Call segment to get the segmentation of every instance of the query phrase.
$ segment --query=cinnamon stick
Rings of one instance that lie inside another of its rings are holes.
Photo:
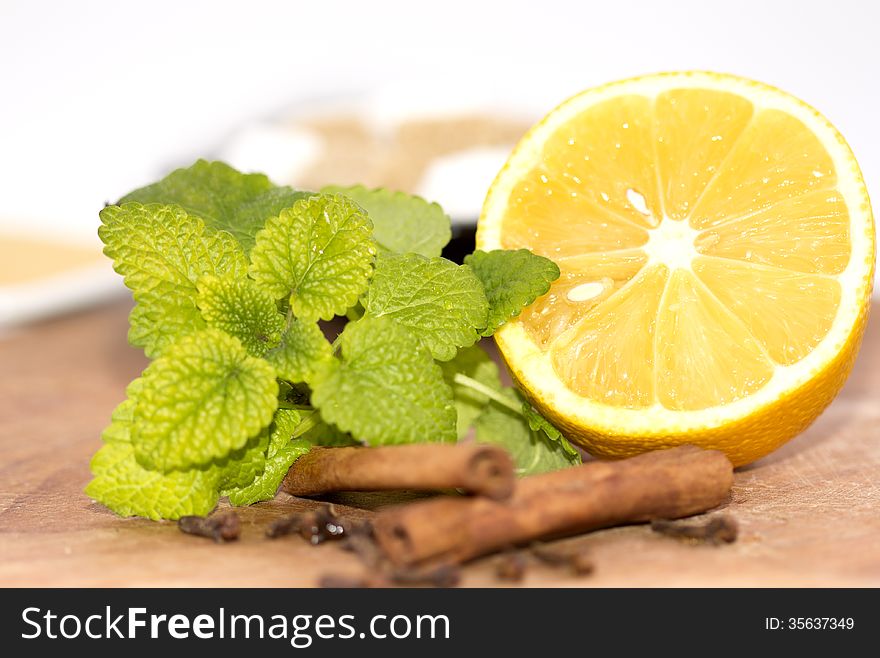
[[[305,496],[340,491],[412,490],[461,489],[468,493],[485,496],[498,500],[508,497],[512,493],[515,482],[514,465],[507,452],[495,446],[471,444],[426,444],[388,447],[366,448],[355,447],[315,448],[294,462],[283,482],[282,489],[292,495]]]
[[[546,474],[520,479],[511,497],[502,503],[481,498],[443,497],[389,509],[378,514],[374,521],[375,538],[392,564],[409,565],[431,561],[462,562],[491,552],[538,539],[627,523],[684,517],[713,508],[725,499],[733,482],[732,465],[723,453],[684,446],[655,452],[616,462],[594,462]]]

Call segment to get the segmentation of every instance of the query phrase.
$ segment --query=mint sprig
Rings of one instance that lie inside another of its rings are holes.
[[[273,185],[264,175],[240,173],[222,163],[199,161],[127,196],[101,212],[100,239],[136,300],[128,339],[155,360],[132,382],[102,436],[105,444],[94,457],[87,493],[120,514],[162,519],[209,512],[222,494],[237,506],[272,498],[292,462],[313,445],[383,444],[463,440],[475,432],[477,440],[504,444],[525,474],[577,462],[577,451],[515,391],[501,386],[498,368],[476,344],[544,292],[559,272],[551,262],[525,251],[476,253],[460,266],[439,256],[450,235],[449,220],[438,205],[399,192],[337,187],[318,195]],[[318,322],[341,316],[350,320],[335,341],[328,340]]]

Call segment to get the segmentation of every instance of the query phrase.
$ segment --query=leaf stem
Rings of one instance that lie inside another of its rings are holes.
[[[501,393],[491,388],[472,378],[457,372],[454,376],[455,383],[472,389],[488,397],[493,401],[510,410],[518,414],[522,415],[522,406],[516,402],[508,398]]]
[[[280,401],[278,408],[282,409],[302,411],[314,411],[314,407],[310,405],[306,404],[298,404],[284,401]]]
[[[321,421],[320,416],[316,409],[309,414],[305,416],[295,428],[291,436],[291,440],[298,438],[319,425]]]

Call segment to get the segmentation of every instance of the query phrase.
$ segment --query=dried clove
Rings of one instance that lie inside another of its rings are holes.
[[[354,553],[368,569],[375,570],[383,567],[385,562],[384,557],[381,551],[372,536],[371,527],[367,521],[363,524],[355,525],[342,545],[343,549]]]
[[[717,545],[736,542],[738,534],[738,525],[734,518],[727,515],[718,515],[703,523],[684,523],[665,520],[655,520],[651,522],[651,529],[655,532],[670,537],[689,540],[696,542]]]
[[[341,518],[337,515],[335,507],[331,504],[324,504],[316,510],[307,512],[301,512],[276,520],[267,528],[266,535],[270,538],[276,538],[297,533],[312,544],[316,545],[328,540],[340,540],[354,533],[361,532],[360,528],[365,524]]]
[[[595,570],[595,564],[590,556],[585,552],[580,552],[572,555],[568,565],[574,575],[582,576],[591,575]]]
[[[406,585],[440,587],[453,587],[459,584],[461,576],[459,566],[451,564],[443,564],[429,568],[413,568],[393,569],[389,571],[381,570],[374,574],[359,576],[355,576],[340,574],[325,574],[317,581],[320,588],[373,588],[390,587],[394,585]]]
[[[457,586],[461,579],[461,570],[458,564],[444,563],[433,567],[415,568],[402,568],[392,569],[385,574],[392,583],[402,585],[424,585],[443,588]]]
[[[274,520],[268,527],[266,531],[266,536],[271,539],[274,539],[298,532],[301,524],[302,513],[297,513]]]
[[[355,576],[340,574],[325,574],[319,578],[318,586],[322,588],[356,589],[365,588],[385,587],[389,584],[380,578],[372,576]]]
[[[313,512],[305,514],[300,524],[299,533],[302,537],[314,545],[320,544],[327,540],[342,539],[345,533],[345,528],[342,521],[336,514],[332,504],[324,504]]]
[[[520,552],[508,552],[501,555],[496,563],[495,570],[496,577],[500,580],[515,582],[521,582],[524,578],[527,570],[528,562],[524,554]]]
[[[530,553],[538,560],[549,566],[569,569],[575,575],[583,576],[592,574],[595,569],[595,565],[588,553],[582,550],[561,550],[548,548],[540,544],[536,544],[531,547]]]
[[[569,559],[569,554],[556,549],[550,549],[539,543],[534,543],[530,548],[530,554],[539,561],[549,566],[558,567],[563,566],[567,566]]]
[[[208,517],[192,516],[184,516],[179,519],[178,524],[179,529],[184,533],[213,539],[216,543],[222,543],[237,540],[241,532],[239,516],[233,511],[228,511]]]

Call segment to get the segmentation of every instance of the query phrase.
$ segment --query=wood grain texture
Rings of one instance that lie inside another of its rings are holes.
[[[282,494],[274,501],[242,509],[243,533],[240,542],[222,546],[180,533],[174,524],[119,518],[81,493],[89,477],[88,462],[113,407],[122,399],[125,385],[146,365],[142,354],[126,345],[127,305],[119,304],[37,325],[0,338],[0,582],[7,586],[311,586],[326,572],[357,574],[361,568],[354,556],[331,544],[314,548],[294,537],[270,541],[262,537],[267,522],[291,511],[312,508],[316,503]],[[874,312],[854,373],[839,398],[810,429],[771,456],[737,472],[732,497],[725,509],[740,522],[740,541],[727,547],[695,546],[653,534],[645,525],[610,529],[563,541],[588,548],[597,567],[594,575],[577,579],[544,566],[530,569],[524,585],[542,586],[880,586],[880,320]],[[495,585],[493,557],[466,567],[464,586]],[[363,508],[384,502],[384,497],[347,495],[340,499]],[[365,516],[371,512],[351,506],[346,512]]]

